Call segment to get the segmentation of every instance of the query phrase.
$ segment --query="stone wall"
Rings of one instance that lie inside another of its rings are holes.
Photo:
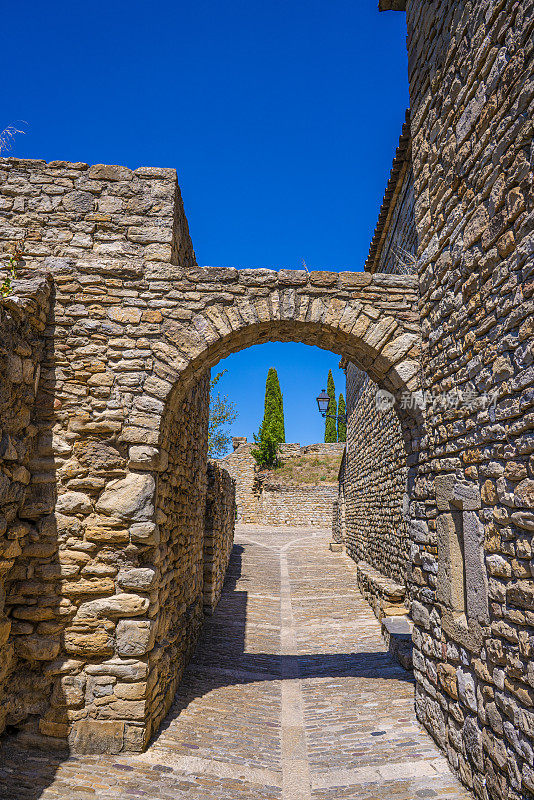
[[[58,594],[57,545],[54,528],[43,504],[34,502],[39,488],[49,478],[45,470],[36,471],[34,462],[39,446],[51,446],[47,420],[51,411],[50,400],[41,392],[40,375],[45,343],[44,331],[47,322],[51,285],[44,278],[17,282],[15,293],[0,301],[0,734],[7,725],[15,726],[30,713],[38,714],[46,708],[51,679],[39,670],[42,661],[55,657],[60,649],[56,616]]]
[[[385,576],[405,584],[409,552],[409,539],[403,512],[407,489],[407,457],[400,423],[395,410],[377,408],[377,386],[360,370],[348,363],[346,370],[347,422],[347,451],[343,480],[345,531],[345,541],[347,552],[354,560],[366,562]]]
[[[204,599],[204,546],[207,482],[207,440],[209,397],[209,375],[205,374],[183,400],[175,395],[167,406],[162,424],[158,455],[159,465],[155,519],[158,524],[159,540],[156,556],[157,575],[148,588],[155,588],[154,610],[149,608],[148,617],[157,620],[154,635],[146,644],[146,652],[150,651],[146,717],[146,737],[158,729],[171,704],[184,669],[196,643],[202,623]],[[144,566],[147,557],[144,553],[141,562]]]
[[[255,523],[258,516],[258,496],[256,474],[256,463],[251,454],[254,445],[247,442],[246,437],[234,437],[233,442],[234,450],[219,460],[220,465],[224,467],[235,481],[236,521],[240,524]]]
[[[54,255],[82,258],[91,254],[102,258],[123,257],[191,266],[196,263],[175,170],[143,167],[133,170],[120,166],[101,165],[8,158],[0,158],[0,252],[9,252],[14,242],[23,240],[26,265],[40,265],[44,257]]]
[[[418,264],[423,343],[423,389],[434,394],[462,390],[461,402],[429,406],[412,509],[419,522],[412,525],[413,550],[410,583],[413,602],[417,714],[449,756],[451,764],[479,798],[525,798],[533,795],[534,676],[532,670],[534,604],[532,546],[534,518],[533,406],[534,402],[533,329],[534,250],[533,159],[534,78],[533,73],[534,9],[531,0],[481,0],[469,2],[406,0],[413,163],[419,248]],[[496,406],[487,408],[482,395],[495,392]]]
[[[17,626],[18,650],[31,665],[13,721],[28,741],[47,747],[68,745],[76,752],[116,752],[142,749],[165,714],[200,627],[203,602],[203,536],[206,469],[207,371],[228,352],[270,339],[314,341],[360,358],[383,371],[383,381],[390,386],[412,380],[418,344],[413,307],[415,296],[413,279],[404,277],[293,273],[248,270],[179,268],[164,262],[103,258],[90,254],[82,259],[50,258],[42,263],[54,288],[39,385],[43,435],[38,437],[24,511],[36,564],[18,572],[9,589],[9,607],[36,606]],[[26,263],[20,270],[21,277],[40,274]],[[33,701],[32,691],[42,686],[39,703]]]
[[[402,274],[415,272],[415,258],[417,251],[417,232],[414,213],[415,200],[410,131],[410,116],[407,112],[390,175],[386,188],[375,231],[370,245],[369,254],[365,264],[365,271]]]
[[[532,556],[534,466],[532,459],[533,353],[532,60],[534,12],[531,0],[382,0],[383,8],[407,8],[415,224],[417,228],[417,280],[407,275],[195,268],[173,172],[55,163],[1,160],[1,237],[6,249],[25,238],[26,266],[48,269],[54,286],[37,402],[19,386],[37,365],[39,346],[21,337],[22,381],[9,379],[25,410],[19,422],[7,418],[21,472],[7,466],[1,483],[6,529],[2,534],[3,564],[9,561],[6,603],[17,662],[5,649],[10,689],[18,680],[17,701],[1,700],[4,720],[38,719],[48,746],[70,734],[74,749],[111,752],[140,748],[165,711],[198,628],[202,603],[203,436],[188,425],[192,412],[206,412],[206,371],[231,352],[267,341],[300,341],[339,353],[400,400],[403,393],[424,389],[424,411],[399,417],[406,450],[408,499],[405,506],[412,549],[407,573],[413,619],[417,712],[464,781],[482,798],[516,800],[534,795],[532,632],[534,606]],[[406,172],[395,230],[405,238],[402,216],[411,214]],[[428,398],[461,389],[442,406]],[[171,442],[170,431],[188,444],[183,450]],[[495,407],[487,407],[483,394],[495,392]],[[41,703],[54,679],[49,710]],[[13,450],[5,449],[3,465],[13,459]],[[135,631],[134,653],[128,652],[131,631]],[[34,316],[44,325],[45,305]],[[20,376],[17,358],[8,367]],[[398,245],[385,238],[386,253]],[[191,573],[180,573],[183,558]]]
[[[306,485],[284,484],[271,483],[266,481],[261,483],[258,507],[258,523],[272,526],[315,527],[330,529],[332,524],[333,505],[338,493],[338,485],[325,483]]]
[[[220,594],[233,536],[233,489],[229,475],[217,467],[210,470],[209,506],[206,510],[207,424],[209,381],[206,373],[187,394],[168,406],[158,448],[146,443],[127,448],[117,441],[115,424],[98,420],[98,405],[111,391],[105,381],[90,379],[103,374],[88,345],[86,383],[93,398],[93,413],[74,419],[62,410],[70,383],[58,400],[65,367],[60,345],[56,350],[48,315],[50,281],[40,277],[15,281],[13,294],[0,301],[1,370],[0,529],[0,733],[9,724],[30,743],[61,746],[67,736],[74,751],[104,752],[142,749],[167,711],[199,632],[206,598],[212,610]]]
[[[332,523],[333,505],[338,493],[338,487],[336,483],[301,484],[278,481],[276,473],[258,470],[251,452],[256,445],[247,442],[246,437],[235,437],[234,442],[235,451],[220,459],[220,463],[236,481],[236,499],[237,521],[242,524],[309,526],[331,528]],[[281,460],[312,454],[319,456],[341,454],[344,448],[343,443],[320,443],[301,447],[298,443],[281,443],[280,448]]]
[[[347,415],[347,448],[339,479],[339,494],[336,505],[333,532],[333,540],[345,543],[347,552],[358,564],[358,578],[360,587],[379,617],[383,616],[383,586],[389,586],[391,598],[404,596],[409,553],[409,536],[406,524],[409,468],[413,472],[413,454],[409,455],[399,415],[401,403],[380,402],[379,388],[366,373],[350,362],[345,362]],[[409,114],[407,112],[365,267],[366,271],[399,274],[413,273],[416,268],[417,236],[414,213],[415,199],[413,177]]]
[[[235,483],[226,470],[221,468],[216,462],[212,461],[208,465],[208,483],[206,503],[206,512],[204,546],[204,580],[203,587],[204,609],[209,615],[213,612],[220,598],[233,544],[235,517]]]
[[[194,257],[173,244],[181,206],[176,194],[172,214],[153,202],[151,187],[174,184],[165,171],[145,172],[10,160],[2,161],[1,212],[6,250],[25,235],[25,261],[18,272],[21,278],[44,276],[53,286],[39,383],[38,438],[30,466],[31,478],[20,517],[27,522],[31,557],[39,560],[18,571],[9,588],[9,608],[36,607],[10,630],[20,638],[16,651],[30,664],[22,699],[13,721],[28,739],[47,748],[69,744],[74,752],[113,752],[142,749],[164,715],[200,628],[203,600],[206,469],[207,372],[223,357],[247,346],[273,340],[301,341],[343,354],[366,369],[387,388],[417,386],[419,345],[415,282],[413,277],[348,273],[201,268],[174,264]],[[111,221],[92,218],[99,197],[143,197],[148,192],[145,219],[154,220],[161,214],[161,229],[172,227],[169,247],[133,241],[131,208],[117,203]],[[101,249],[101,222],[112,226],[112,250]],[[91,175],[91,200],[77,197],[83,174]],[[75,191],[75,207],[51,199]],[[76,249],[81,236],[89,236],[82,254]],[[31,692],[43,687],[38,703]]]

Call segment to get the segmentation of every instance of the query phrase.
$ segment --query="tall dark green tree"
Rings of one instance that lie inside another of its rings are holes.
[[[283,404],[283,398],[276,369],[270,368],[267,375],[266,384],[264,410],[264,415],[258,435],[253,436],[258,446],[252,453],[259,465],[270,467],[275,466],[278,462],[278,445],[285,440],[285,426]]]
[[[325,442],[337,442],[337,429],[335,417],[337,413],[336,393],[334,381],[331,370],[329,370],[327,384],[327,393],[330,399],[327,411],[327,416],[325,422]]]
[[[339,396],[338,407],[338,427],[337,425],[338,441],[341,442],[346,442],[346,421],[345,417],[346,411],[346,406],[344,398],[341,392]]]
[[[271,367],[268,372],[266,383],[264,410],[264,417],[262,422],[261,429],[269,430],[278,443],[285,441],[285,428],[283,404],[283,398],[276,369]]]

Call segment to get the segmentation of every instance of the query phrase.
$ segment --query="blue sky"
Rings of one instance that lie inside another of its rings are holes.
[[[8,4],[3,12],[1,40],[5,79],[0,127],[26,120],[26,135],[17,138],[12,155],[46,159],[176,167],[199,265],[300,268],[303,258],[310,269],[361,269],[368,249],[408,101],[404,13],[377,13],[378,0],[272,0],[268,3],[239,0],[154,1],[120,0],[79,4],[57,0],[53,3]],[[325,361],[316,349],[295,345],[267,345],[227,359],[233,394],[240,397],[241,426],[249,433],[260,423],[249,418],[252,367],[265,356],[265,373],[271,364],[303,379],[316,360],[316,374],[310,385],[322,387]],[[287,419],[288,438],[312,441],[313,424],[297,397],[307,384],[297,381],[286,389],[286,405],[301,409]],[[337,365],[339,358],[332,355],[328,363]]]
[[[276,367],[283,396],[286,436],[287,442],[313,443],[324,440],[324,420],[318,412],[316,397],[327,384],[328,369],[332,369],[337,395],[345,393],[345,375],[339,367],[340,356],[318,348],[297,343],[283,343],[277,342],[248,348],[221,361],[212,371],[212,376],[224,369],[228,370],[217,385],[217,391],[235,401],[239,416],[232,428],[232,436],[247,436],[249,442],[253,440],[252,434],[257,432],[263,416],[266,377],[270,366]]]

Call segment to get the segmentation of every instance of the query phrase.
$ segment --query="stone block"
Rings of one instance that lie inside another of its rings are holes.
[[[128,466],[133,469],[142,470],[158,470],[163,461],[160,456],[160,452],[158,448],[147,445],[134,445],[129,448],[129,461]]]
[[[149,599],[135,594],[123,593],[119,593],[112,596],[96,600],[85,602],[80,605],[76,616],[76,620],[94,617],[106,617],[111,619],[141,616],[148,610],[149,604]]]
[[[382,621],[382,633],[388,647],[388,651],[393,658],[405,669],[409,671],[413,670],[413,658],[412,625],[406,617],[384,617]]]
[[[89,496],[80,492],[69,491],[59,496],[55,505],[55,511],[64,514],[84,514],[89,513],[92,509],[92,504]]]
[[[452,664],[444,663],[440,663],[437,668],[438,678],[441,685],[447,694],[454,700],[458,700],[458,692],[456,668]]]
[[[79,755],[102,755],[109,754],[114,755],[123,751],[125,722],[115,720],[111,721],[86,719],[74,722],[69,737],[69,745],[72,752]]]
[[[117,582],[120,587],[124,589],[129,589],[146,592],[150,591],[154,586],[157,580],[157,573],[154,568],[146,567],[134,568],[121,569],[117,577]]]
[[[87,675],[109,677],[124,681],[133,682],[145,681],[148,674],[148,667],[146,663],[132,658],[115,658],[96,664],[88,664],[85,669]]]
[[[113,632],[103,626],[74,625],[69,627],[63,634],[63,642],[66,653],[70,655],[88,657],[92,658],[108,656],[112,655],[114,651],[113,638]]]
[[[440,511],[449,511],[451,502],[453,498],[454,486],[456,482],[456,478],[454,474],[440,475],[435,476],[435,493],[437,506]]]
[[[96,578],[87,580],[81,579],[70,581],[64,581],[62,585],[62,594],[67,597],[72,597],[77,598],[92,595],[110,594],[115,590],[114,581],[109,578]]]
[[[456,673],[459,699],[472,711],[476,712],[477,710],[476,687],[473,675],[466,670],[457,667]]]
[[[455,482],[453,489],[453,495],[451,501],[454,505],[465,511],[473,511],[481,508],[481,501],[480,490],[478,485]]]
[[[141,522],[130,525],[130,535],[132,543],[150,546],[154,546],[158,544],[160,540],[159,529],[155,522]]]
[[[506,595],[507,603],[516,607],[530,610],[534,610],[534,582],[526,580],[521,580],[509,586],[506,591]]]
[[[137,522],[150,520],[154,513],[155,491],[155,482],[152,475],[144,474],[130,473],[126,478],[112,481],[108,485],[96,504],[96,512]]]
[[[474,619],[481,623],[489,623],[488,588],[487,575],[484,560],[484,528],[479,519],[478,514],[473,511],[464,511],[462,515],[465,583],[466,601],[468,621]]]
[[[87,177],[92,180],[113,181],[131,181],[133,177],[133,171],[123,166],[113,165],[97,164],[89,167],[87,173]]]
[[[438,546],[437,599],[456,612],[465,612],[464,577],[464,561],[462,549],[462,518],[461,511],[447,514],[440,514],[436,521],[436,526]]]

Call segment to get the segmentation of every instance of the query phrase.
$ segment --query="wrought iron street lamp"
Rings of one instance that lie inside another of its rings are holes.
[[[318,406],[319,411],[323,417],[327,415],[326,414],[330,400],[329,396],[326,392],[324,388],[323,388],[321,393],[316,399]]]
[[[324,418],[330,418],[332,419],[346,421],[346,415],[332,415],[327,413],[329,404],[330,402],[330,398],[325,389],[323,388],[321,393],[316,399],[319,411]]]

